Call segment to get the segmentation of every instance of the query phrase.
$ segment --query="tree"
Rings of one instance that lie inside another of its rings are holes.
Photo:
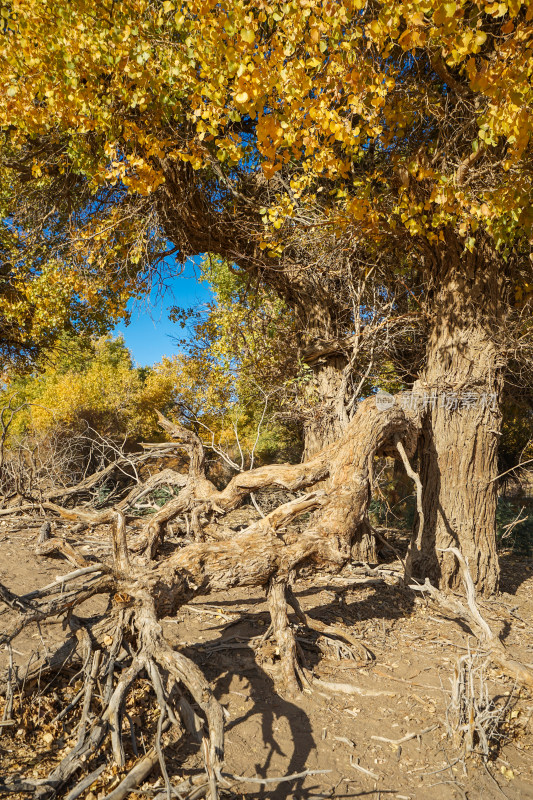
[[[309,432],[306,461],[291,465],[267,465],[238,474],[221,490],[206,477],[204,447],[196,434],[161,417],[161,424],[190,455],[189,474],[179,493],[148,519],[139,537],[131,521],[109,508],[98,512],[72,505],[80,487],[70,487],[63,507],[47,501],[42,508],[67,520],[99,525],[115,516],[113,559],[74,577],[66,597],[48,587],[23,598],[1,589],[4,600],[21,613],[2,641],[7,644],[29,621],[61,614],[96,647],[84,694],[89,699],[102,654],[107,686],[91,727],[82,715],[77,743],[38,789],[41,796],[62,790],[91,753],[110,744],[116,765],[124,765],[120,716],[127,690],[141,673],[150,679],[161,711],[158,735],[191,696],[204,723],[208,791],[214,799],[223,755],[223,715],[199,669],[166,642],[158,620],[209,590],[239,585],[265,586],[286,685],[294,690],[303,678],[287,606],[303,617],[289,584],[301,568],[336,571],[351,560],[353,542],[366,536],[373,462],[376,456],[397,455],[409,471],[418,450],[422,513],[409,558],[411,571],[455,587],[465,555],[478,588],[489,594],[497,585],[494,526],[500,405],[507,359],[518,357],[510,333],[521,343],[530,340],[531,136],[532,13],[527,2],[396,0],[389,2],[291,0],[282,4],[252,0],[183,2],[132,0],[92,9],[76,1],[13,0],[2,13],[0,125],[3,132],[4,166],[15,186],[8,213],[31,242],[45,234],[49,250],[112,272],[125,258],[133,270],[138,257],[156,263],[168,240],[181,259],[200,252],[214,252],[282,297],[298,319],[300,355],[307,357],[331,413]],[[225,523],[228,514],[256,489],[274,486],[296,494],[292,499],[238,533]],[[412,404],[413,392],[401,393],[395,401],[356,398],[359,385],[371,374],[376,347],[391,375],[428,401]],[[160,554],[166,524],[177,516],[186,519],[195,538],[168,555]],[[107,596],[109,611],[98,620],[80,621],[75,608],[96,593]],[[124,641],[126,657],[119,675],[115,656]],[[512,676],[524,680],[524,670],[503,659]],[[117,512],[129,512],[130,494],[117,503]]]
[[[139,451],[141,439],[162,438],[153,405],[164,409],[172,403],[172,392],[165,382],[151,380],[142,369],[135,368],[122,338],[97,337],[62,332],[51,349],[44,349],[34,361],[31,371],[26,363],[22,372],[14,367],[5,372],[0,399],[0,489],[4,503],[12,504],[23,500],[30,501],[58,488],[83,482],[85,478],[112,465],[121,453],[125,462],[112,474],[122,474],[124,480],[129,481],[127,454]],[[106,494],[105,481],[101,486],[103,498]],[[98,496],[90,498],[98,503]]]
[[[527,2],[400,0],[382,5],[361,0],[337,3],[296,0],[284,4],[240,1],[230,4],[121,2],[87,20],[80,4],[60,2],[49,7],[34,0],[18,0],[6,8],[1,53],[3,90],[0,113],[11,171],[34,186],[44,177],[65,202],[61,213],[46,186],[40,192],[44,209],[68,236],[70,246],[97,260],[124,248],[118,236],[101,248],[105,231],[126,230],[127,248],[138,253],[149,238],[144,220],[150,220],[152,234],[164,233],[182,257],[204,251],[217,252],[274,288],[299,313],[302,343],[337,343],[319,370],[330,388],[346,366],[337,342],[359,326],[368,303],[355,303],[345,276],[360,288],[362,275],[378,296],[392,299],[391,311],[398,317],[397,286],[407,282],[409,300],[428,327],[424,366],[417,371],[416,390],[440,397],[452,392],[498,399],[482,406],[466,402],[451,416],[439,400],[423,416],[420,453],[424,523],[419,549],[411,553],[412,570],[453,586],[459,577],[455,560],[440,550],[455,542],[469,558],[477,586],[489,593],[497,586],[498,570],[494,544],[497,445],[506,352],[497,344],[502,327],[515,312],[515,292],[528,293],[531,279],[530,85],[532,14]],[[341,414],[321,443],[339,435],[350,419]],[[344,404],[342,379],[336,393]]]
[[[67,436],[84,432],[119,442],[135,443],[144,437],[148,438],[155,432],[157,420],[153,408],[154,404],[165,409],[171,401],[171,392],[167,386],[147,387],[150,375],[144,378],[133,365],[131,355],[122,338],[77,336],[63,334],[52,350],[43,352],[32,373],[18,374],[14,372],[6,376],[5,401],[14,394],[25,407],[14,420],[11,427],[11,434],[28,433],[34,435],[44,435],[60,428]]]
[[[206,445],[229,450],[226,457],[239,469],[249,468],[255,462],[282,458],[296,460],[301,456],[300,427],[312,400],[306,396],[306,375],[297,359],[297,324],[290,309],[268,286],[252,284],[247,276],[237,271],[226,261],[209,255],[201,265],[201,280],[208,281],[213,299],[200,308],[186,310],[173,308],[170,316],[188,330],[188,337],[177,341],[183,353],[165,360],[154,369],[157,375],[167,374],[174,387],[173,397],[177,412],[173,417],[192,428]]]
[[[0,365],[1,371],[32,368],[44,351],[50,351],[63,335],[103,335],[120,319],[128,319],[127,301],[146,288],[152,268],[145,271],[140,263],[135,267],[125,259],[119,266],[108,252],[106,263],[93,264],[91,258],[85,259],[78,248],[68,251],[61,244],[63,233],[62,225],[51,217],[39,201],[39,194],[47,188],[54,203],[60,204],[52,182],[40,177],[33,182],[16,174],[5,165],[13,154],[2,135],[0,177]]]

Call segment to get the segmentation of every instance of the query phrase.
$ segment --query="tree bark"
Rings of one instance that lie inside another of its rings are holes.
[[[424,517],[424,528],[413,542],[408,559],[408,569],[413,576],[429,579],[443,588],[460,587],[460,573],[458,563],[451,553],[441,553],[447,548],[456,546],[467,560],[477,589],[486,595],[497,590],[499,574],[495,535],[497,452],[500,428],[501,358],[495,335],[501,316],[501,298],[504,290],[502,274],[493,258],[470,254],[461,260],[457,245],[439,254],[441,264],[437,278],[439,287],[434,296],[432,325],[427,348],[427,366],[422,378],[414,387],[414,400],[426,407],[419,446],[420,476],[423,487],[422,505]]]
[[[177,499],[169,502],[158,514],[166,510],[164,522],[177,514],[182,514],[195,503],[209,504],[216,513],[224,513],[234,507],[251,491],[261,486],[279,485],[293,490],[325,481],[324,489],[285,504],[237,534],[216,542],[200,542],[186,546],[154,567],[145,578],[159,615],[176,613],[180,606],[195,596],[235,586],[267,586],[272,579],[287,581],[291,571],[306,563],[325,570],[337,570],[350,560],[354,534],[367,524],[373,458],[377,455],[393,454],[397,437],[403,441],[407,452],[412,455],[419,434],[418,415],[403,409],[398,401],[385,411],[377,407],[374,398],[368,398],[361,403],[343,438],[305,464],[268,466],[235,476],[225,489],[220,491],[206,479],[194,478]],[[311,509],[316,509],[305,530],[298,534],[284,528],[289,519]]]
[[[349,425],[349,419],[345,407],[345,388],[343,371],[347,360],[339,354],[326,360],[316,368],[314,376],[314,385],[321,400],[317,412],[304,424],[304,460],[311,459],[319,452],[342,439]],[[377,563],[377,551],[376,540],[370,525],[366,523],[359,526],[354,532],[352,544],[352,560],[367,563]]]
[[[349,421],[344,407],[343,370],[346,364],[346,359],[338,355],[324,359],[324,363],[313,365],[312,389],[319,399],[317,406],[313,409],[313,413],[304,421],[304,448],[303,459],[308,460],[325,447],[332,444],[342,438]]]
[[[313,369],[312,391],[318,398],[318,402],[304,422],[304,446],[303,461],[309,460],[326,448],[342,440],[349,425],[349,418],[346,408],[346,374],[347,358],[342,349],[328,353],[324,348],[324,343],[335,341],[336,327],[333,323],[334,315],[328,312],[325,297],[322,303],[306,309],[305,328],[307,332],[303,348],[304,361]],[[377,550],[375,538],[368,523],[359,526],[354,532],[352,546],[352,560],[368,563],[377,563]]]

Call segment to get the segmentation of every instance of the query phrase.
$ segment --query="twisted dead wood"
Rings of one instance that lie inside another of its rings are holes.
[[[160,618],[179,613],[182,606],[194,597],[237,586],[263,586],[268,592],[274,633],[277,638],[285,687],[295,690],[305,677],[298,666],[296,641],[288,616],[291,577],[303,565],[322,571],[337,571],[349,560],[354,531],[363,530],[367,522],[374,456],[395,451],[395,443],[400,436],[406,451],[412,454],[417,436],[417,421],[396,404],[382,412],[371,398],[362,402],[343,439],[304,464],[268,466],[235,476],[221,492],[205,477],[203,451],[199,439],[162,418],[162,424],[189,452],[191,466],[185,487],[146,526],[145,554],[135,555],[128,546],[125,519],[122,513],[114,513],[112,566],[102,564],[77,570],[59,586],[52,585],[23,599],[3,591],[12,613],[20,608],[19,619],[3,639],[7,644],[26,624],[50,616],[67,615],[74,637],[94,654],[88,662],[76,743],[45,779],[9,780],[0,785],[5,791],[32,791],[38,799],[57,794],[79,779],[70,792],[73,798],[85,779],[77,773],[94,771],[101,754],[121,768],[125,762],[125,744],[122,737],[122,721],[128,694],[141,677],[152,685],[159,710],[159,722],[153,745],[168,789],[171,785],[164,759],[164,729],[181,736],[199,720],[205,768],[205,790],[212,799],[217,797],[224,755],[223,713],[200,669],[182,653],[172,648],[163,635]],[[296,492],[320,482],[322,488],[292,500],[228,539],[189,543],[158,562],[150,559],[157,550],[165,523],[175,515],[204,505],[216,524],[254,489],[276,485]],[[100,593],[110,596],[110,610],[97,622],[79,619],[73,611],[87,598]],[[287,523],[304,513],[312,515],[302,533],[291,530]],[[129,772],[128,789],[147,772],[144,768]],[[97,698],[93,688],[97,677],[105,689]],[[69,713],[79,713],[79,703]]]

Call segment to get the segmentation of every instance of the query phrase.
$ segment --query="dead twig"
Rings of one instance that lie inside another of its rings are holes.
[[[373,772],[363,767],[359,763],[354,762],[352,754],[350,757],[350,765],[355,769],[363,774],[367,775],[375,780],[379,780],[379,776]]]
[[[397,694],[389,691],[367,690],[352,684],[340,683],[330,683],[314,677],[313,683],[314,683],[328,690],[336,693],[353,694],[370,697],[376,697],[380,696],[393,697]]]
[[[275,784],[304,778],[313,775],[330,773],[332,770],[327,769],[323,770],[305,770],[299,773],[295,773],[285,776],[265,778],[240,776],[225,772],[221,773],[222,777],[231,781],[246,783],[252,783],[262,785]]]
[[[415,738],[419,738],[424,735],[438,728],[438,724],[436,724],[417,732],[413,732],[406,735],[398,739],[390,739],[390,738],[373,735],[370,738],[374,740],[384,742],[393,745],[400,745],[410,740]]]
[[[405,469],[410,478],[414,481],[416,488],[416,501],[418,517],[418,527],[416,539],[413,537],[410,547],[420,550],[423,536],[424,524],[423,501],[422,503],[423,493],[423,489],[420,477],[412,468],[403,445],[399,438],[396,440],[396,447],[401,457]]]

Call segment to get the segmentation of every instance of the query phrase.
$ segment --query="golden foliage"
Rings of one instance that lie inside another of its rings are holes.
[[[157,428],[154,407],[163,407],[168,404],[169,394],[165,385],[147,387],[142,372],[133,366],[130,354],[121,338],[104,337],[94,340],[64,336],[59,345],[42,360],[41,370],[28,375],[11,378],[7,390],[7,395],[16,393],[19,401],[26,400],[27,406],[19,415],[10,433],[25,431],[41,435],[56,430],[85,432],[88,425],[91,433],[116,440],[133,440],[152,435]]]
[[[531,71],[533,67],[533,10],[526,0],[398,0],[380,5],[359,0],[293,0],[283,2],[236,0],[230,4],[206,0],[179,3],[121,0],[109,11],[82,0],[47,3],[42,0],[14,0],[2,10],[4,34],[0,49],[0,125],[8,134],[11,147],[24,149],[33,137],[46,137],[48,145],[32,159],[31,172],[35,181],[51,172],[50,142],[59,146],[52,160],[54,170],[71,170],[85,176],[92,189],[120,184],[136,195],[149,196],[165,181],[164,163],[190,164],[195,170],[258,162],[268,180],[287,165],[298,165],[288,188],[279,189],[264,213],[263,245],[277,255],[274,233],[286,221],[317,201],[318,179],[332,181],[331,222],[337,225],[357,224],[363,234],[380,240],[398,229],[437,242],[445,227],[454,223],[470,249],[477,229],[484,225],[503,242],[518,230],[530,235],[533,222],[527,156],[533,130]],[[465,180],[479,153],[487,179],[482,184]],[[88,226],[78,245],[82,249],[106,228]],[[370,169],[360,170],[370,151],[382,153]]]

